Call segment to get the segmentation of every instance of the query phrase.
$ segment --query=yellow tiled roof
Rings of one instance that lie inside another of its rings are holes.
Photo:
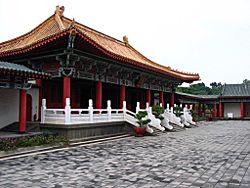
[[[59,37],[60,33],[62,35],[70,31],[73,26],[77,32],[92,41],[97,45],[104,51],[109,54],[118,58],[124,59],[126,61],[131,61],[140,66],[140,65],[161,73],[176,77],[182,80],[187,81],[192,81],[199,80],[199,74],[184,73],[156,63],[150,60],[144,56],[136,50],[130,45],[125,42],[116,39],[83,25],[63,16],[59,16],[55,13],[38,26],[31,31],[21,36],[5,42],[0,43],[0,57],[2,56],[13,55],[18,53],[22,53],[26,51],[36,47],[42,45],[50,40],[54,37],[55,38]]]

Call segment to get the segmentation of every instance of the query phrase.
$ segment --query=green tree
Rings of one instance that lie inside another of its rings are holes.
[[[210,82],[211,89],[211,93],[214,95],[219,95],[221,92],[222,86],[221,82],[215,83],[217,82],[212,82],[211,84]]]
[[[210,85],[211,87],[206,86],[202,81],[202,83],[192,84],[188,87],[178,87],[177,90],[179,92],[187,93],[197,95],[216,95],[220,94],[222,87],[222,86],[221,82],[212,82]]]
[[[250,84],[250,80],[246,79],[244,79],[243,82],[243,84]]]

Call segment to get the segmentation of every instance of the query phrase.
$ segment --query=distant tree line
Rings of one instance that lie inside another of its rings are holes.
[[[243,82],[243,84],[250,84],[250,80],[246,79],[244,79]]]
[[[210,83],[210,87],[206,86],[202,81],[202,83],[192,84],[188,87],[179,87],[175,90],[178,92],[180,92],[187,93],[197,95],[219,95],[221,92],[223,84],[222,86],[221,82],[214,82]],[[245,84],[250,84],[250,80],[246,79],[244,79],[242,83]]]
[[[179,87],[175,90],[178,92],[180,92],[187,93],[197,95],[218,95],[220,94],[222,89],[222,85],[221,82],[214,82],[210,83],[210,87],[206,86],[202,81],[202,83],[192,84],[188,87]]]

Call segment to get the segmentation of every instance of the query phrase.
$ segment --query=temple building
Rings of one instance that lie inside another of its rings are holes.
[[[52,108],[64,108],[65,104],[66,98],[70,98],[72,108],[88,108],[88,99],[93,99],[94,107],[98,109],[106,108],[106,101],[111,99],[112,107],[117,109],[122,108],[123,101],[127,101],[127,108],[134,111],[138,100],[144,107],[147,101],[151,106],[156,99],[165,106],[169,102],[173,107],[175,99],[174,98],[175,88],[184,82],[190,83],[200,79],[198,74],[194,74],[177,71],[167,66],[161,65],[152,61],[133,48],[129,42],[128,37],[124,36],[122,41],[109,36],[86,26],[64,16],[64,7],[57,6],[55,13],[39,25],[29,32],[25,34],[5,42],[0,43],[0,61],[7,62],[6,66],[12,65],[17,67],[20,66],[21,72],[25,69],[33,71],[33,75],[47,75],[45,76],[32,76],[29,82],[33,84],[31,89],[27,88],[20,89],[20,97],[26,94],[23,89],[27,90],[30,96],[31,112],[27,117],[27,121],[39,119],[40,114],[41,102],[44,97],[47,101],[47,107]],[[18,98],[17,89],[10,94],[7,86],[2,86],[0,92],[10,100]],[[27,112],[25,102],[20,98],[20,103],[11,107],[17,109],[20,107],[19,116],[25,116],[21,113]],[[1,108],[0,119],[10,113],[14,112],[14,110],[6,111]],[[2,127],[11,123],[11,119],[17,122],[17,118],[8,117],[9,120],[1,124]],[[1,74],[1,80],[6,79],[5,75]],[[22,78],[25,74],[18,74]],[[11,72],[19,71],[15,69]]]
[[[4,62],[0,62],[0,102],[1,106],[0,111],[0,129],[7,125],[11,124],[14,122],[19,122],[19,127],[18,131],[21,133],[26,131],[26,120],[37,120],[39,110],[37,107],[40,105],[38,100],[32,100],[32,96],[38,99],[39,92],[36,88],[32,88],[32,84],[28,81],[37,79],[39,80],[43,79],[47,79],[51,76],[49,74],[32,70],[22,65],[11,63]]]
[[[212,111],[211,115],[215,118],[228,119],[228,118],[233,119],[249,119],[250,115],[250,85],[245,83],[241,84],[224,84],[221,93],[218,95],[195,95],[184,93],[175,92],[176,98],[175,104],[189,105],[187,106],[193,105],[194,109],[201,116],[208,108]]]
[[[241,118],[245,118],[250,117],[250,84],[246,84],[242,83],[244,84],[225,84],[222,89],[221,95],[219,97],[220,108],[220,112],[219,116],[222,117]]]

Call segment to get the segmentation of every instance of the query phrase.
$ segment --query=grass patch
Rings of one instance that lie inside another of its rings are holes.
[[[69,140],[67,138],[59,136],[51,135],[35,135],[33,136],[22,137],[16,138],[0,138],[0,151],[5,151],[14,150],[20,148],[37,146],[46,145],[62,144],[65,145],[69,144]]]

